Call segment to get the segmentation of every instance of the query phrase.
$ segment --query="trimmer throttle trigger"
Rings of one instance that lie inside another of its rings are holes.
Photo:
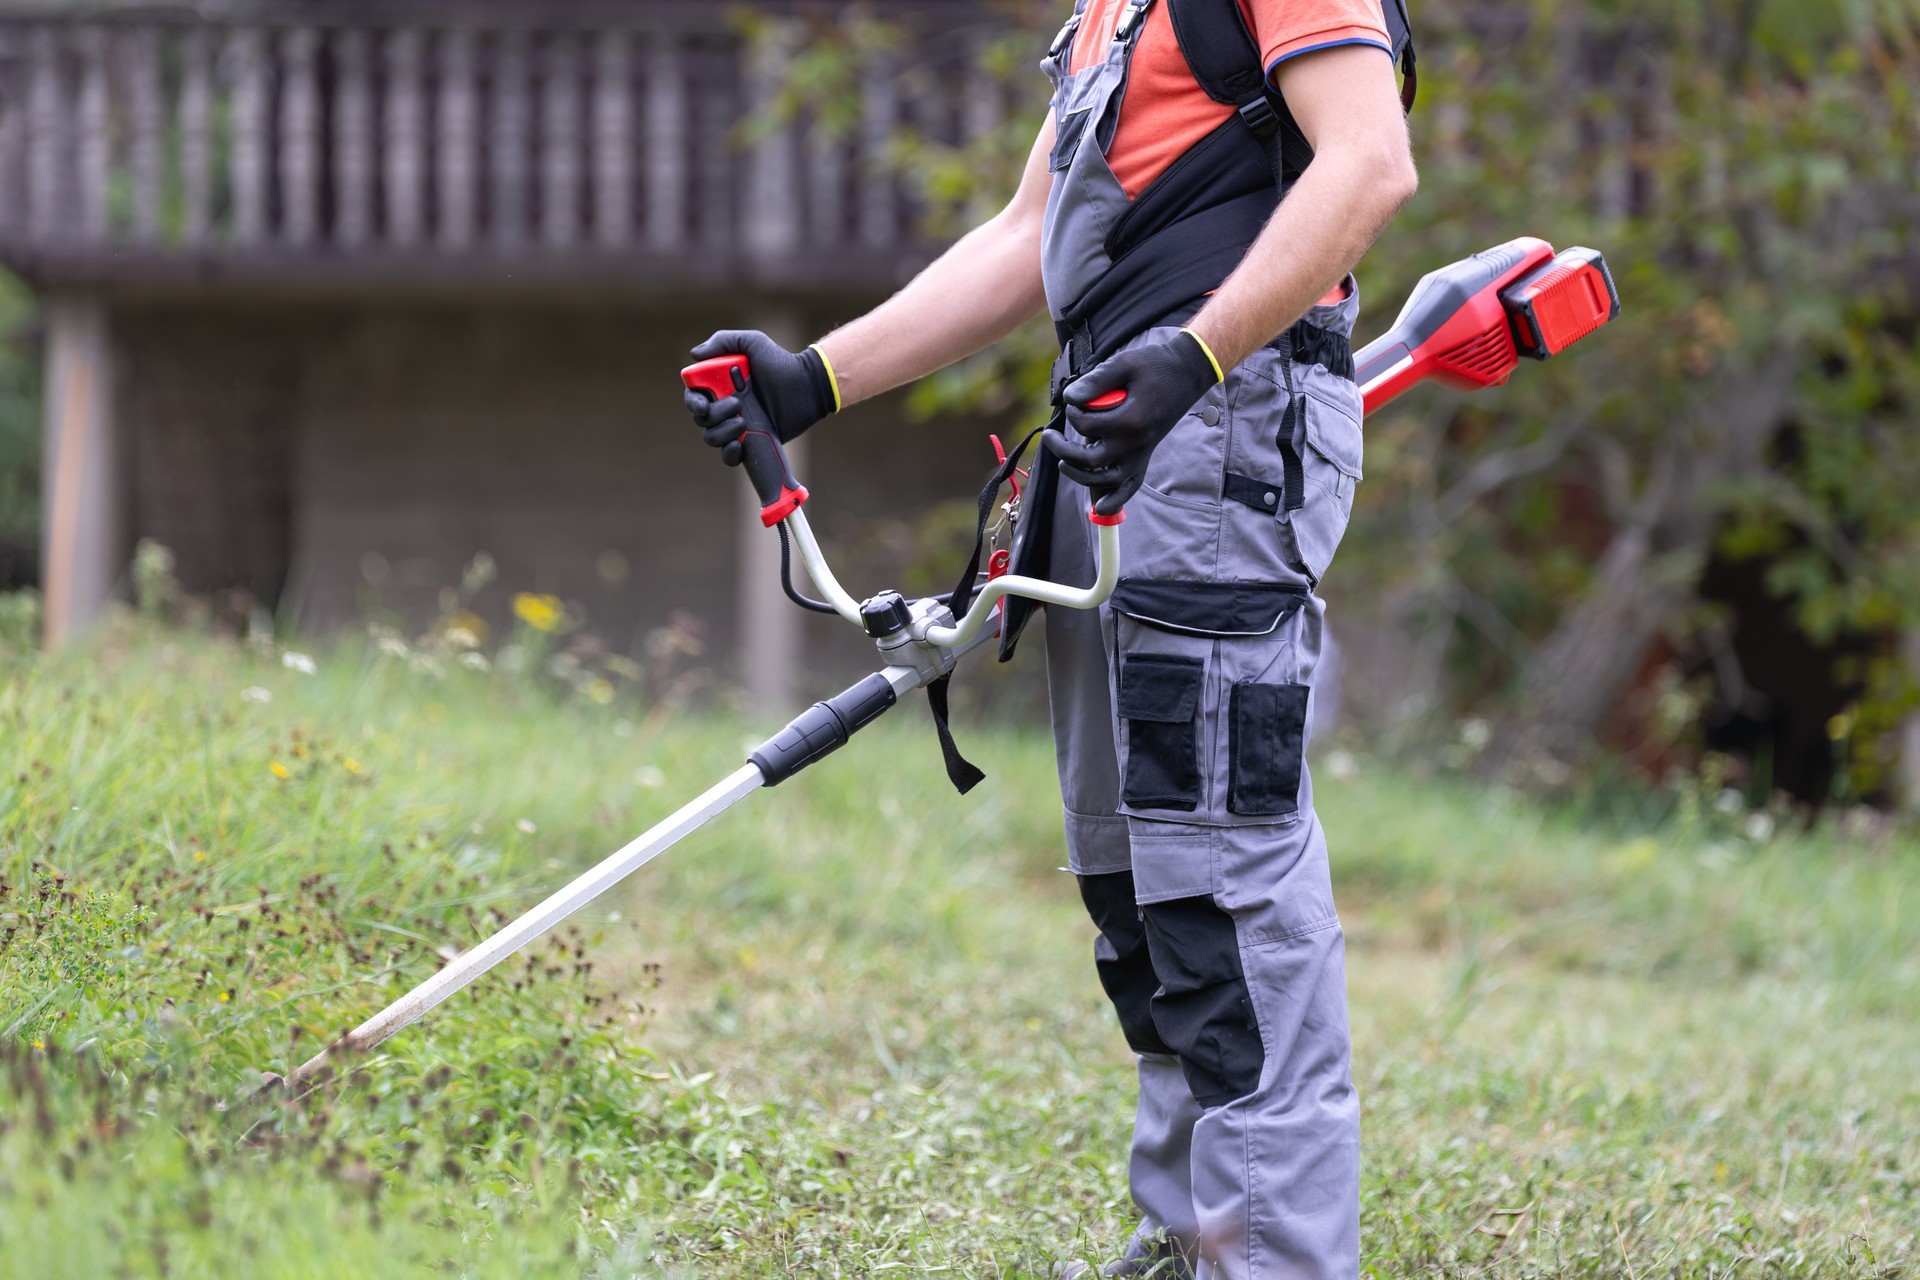
[[[1128,397],[1128,392],[1123,388],[1115,388],[1088,401],[1084,407],[1089,410],[1099,411],[1111,409],[1120,406]]]
[[[745,426],[740,439],[742,462],[762,504],[761,517],[764,526],[772,527],[788,517],[808,499],[808,493],[794,475],[777,434],[751,392],[749,362],[744,355],[733,354],[711,358],[681,369],[683,385],[717,399],[738,394]]]
[[[713,399],[717,400],[734,394],[739,388],[733,376],[736,369],[740,376],[740,384],[744,384],[750,374],[747,356],[735,354],[711,358],[683,368],[680,375],[684,385],[691,389],[705,392]]]

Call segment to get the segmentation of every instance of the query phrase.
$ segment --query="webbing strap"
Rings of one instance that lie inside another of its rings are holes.
[[[1013,474],[1026,450],[1045,428],[1037,426],[1007,454],[1005,461],[998,466],[981,491],[978,500],[976,532],[970,557],[947,602],[956,619],[964,615],[973,596],[984,550],[986,532],[999,489]]]
[[[964,615],[973,598],[986,540],[986,531],[999,489],[1013,474],[1023,454],[1044,428],[1035,428],[1006,455],[1006,460],[997,467],[980,493],[975,537],[969,560],[946,603],[956,619]],[[962,796],[984,779],[985,774],[961,754],[953,737],[949,721],[949,693],[951,671],[925,686],[948,778]]]
[[[1277,443],[1282,455],[1283,471],[1283,510],[1290,513],[1305,506],[1304,467],[1297,443],[1304,435],[1304,407],[1296,390],[1293,372],[1297,324],[1282,334],[1282,366],[1288,404],[1278,431]]]
[[[929,707],[933,718],[947,774],[959,794],[965,795],[985,777],[982,771],[962,756],[953,737],[949,722],[949,689],[952,673],[948,672],[926,686]]]

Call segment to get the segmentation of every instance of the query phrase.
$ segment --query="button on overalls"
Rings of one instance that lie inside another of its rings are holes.
[[[1096,612],[1046,610],[1047,663],[1071,869],[1098,929],[1096,966],[1138,1060],[1139,1099],[1130,1166],[1131,1190],[1150,1231],[1164,1231],[1202,1276],[1251,1280],[1357,1274],[1359,1104],[1350,1078],[1343,942],[1305,761],[1324,606],[1315,593],[1344,531],[1361,465],[1361,401],[1347,361],[1315,361],[1289,340],[1254,353],[1205,396],[1158,447],[1121,531],[1124,577],[1111,602]],[[1102,57],[1075,74],[1067,70],[1083,0],[1044,65],[1055,82],[1053,176],[1042,243],[1049,308],[1060,322],[1109,267],[1105,235],[1130,202],[1106,162],[1138,33],[1152,0],[1134,0]],[[1063,479],[1056,492],[1049,574],[1079,586],[1094,580],[1087,491]],[[1358,309],[1350,283],[1345,302],[1313,309],[1308,326],[1346,339]],[[1167,338],[1164,325],[1133,336],[1123,347]]]

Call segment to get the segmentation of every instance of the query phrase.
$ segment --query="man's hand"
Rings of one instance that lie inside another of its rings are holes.
[[[748,357],[751,386],[773,430],[784,444],[839,408],[833,379],[820,353],[811,347],[798,353],[790,352],[760,331],[718,331],[691,351],[698,361],[735,353]],[[739,465],[741,458],[739,439],[744,426],[739,395],[714,400],[689,388],[683,399],[708,445],[722,449],[723,460],[730,466]]]
[[[1111,358],[1070,384],[1064,391],[1067,420],[1087,441],[1077,444],[1053,429],[1043,435],[1045,446],[1060,459],[1060,475],[1088,487],[1095,497],[1095,511],[1106,517],[1118,512],[1141,486],[1153,449],[1222,375],[1212,355],[1197,336],[1184,329],[1168,340],[1127,350]],[[1126,392],[1125,400],[1111,409],[1088,409],[1088,403],[1117,388]]]

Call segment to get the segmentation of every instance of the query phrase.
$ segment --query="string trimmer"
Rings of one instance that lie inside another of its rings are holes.
[[[1120,575],[1120,514],[1088,517],[1096,527],[1096,578],[1090,587],[1078,588],[1005,572],[1005,556],[992,556],[984,578],[972,576],[954,594],[910,600],[890,590],[857,602],[833,575],[802,508],[808,497],[753,397],[747,360],[731,355],[691,365],[680,375],[687,386],[715,397],[739,394],[745,423],[742,464],[762,503],[761,522],[791,540],[824,601],[806,601],[793,587],[783,554],[783,584],[795,599],[838,614],[874,639],[883,668],[806,710],[750,753],[746,764],[302,1064],[287,1079],[263,1072],[266,1085],[307,1085],[335,1052],[370,1050],[593,901],[677,842],[758,790],[774,787],[833,752],[916,688],[940,690],[962,655],[997,635],[1001,602],[1018,597],[1061,608],[1092,609],[1107,601]],[[1390,330],[1355,356],[1356,375],[1369,413],[1421,380],[1433,379],[1466,390],[1504,383],[1524,356],[1545,360],[1614,318],[1620,304],[1601,254],[1578,247],[1556,255],[1546,241],[1522,237],[1424,276]],[[1126,394],[1115,390],[1091,407],[1110,407]],[[945,747],[944,700],[935,704]],[[1003,458],[1000,479],[1014,476],[1013,463]]]

